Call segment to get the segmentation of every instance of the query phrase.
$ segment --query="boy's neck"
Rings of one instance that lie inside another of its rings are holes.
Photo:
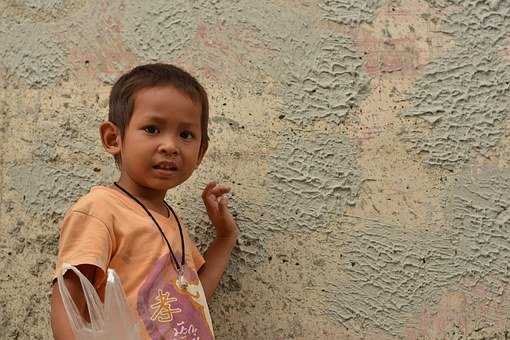
[[[168,215],[167,209],[164,204],[164,199],[167,191],[162,191],[156,190],[149,188],[143,187],[135,183],[127,176],[122,176],[122,175],[116,183],[132,195],[138,199],[147,209],[153,210],[163,215]]]

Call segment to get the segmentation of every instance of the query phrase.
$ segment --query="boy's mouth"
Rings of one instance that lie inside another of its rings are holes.
[[[178,168],[175,162],[160,162],[154,166],[154,168],[159,170],[174,171],[178,170]]]

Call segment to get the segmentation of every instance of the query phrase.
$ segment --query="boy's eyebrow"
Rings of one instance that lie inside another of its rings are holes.
[[[167,122],[163,115],[156,112],[147,112],[147,120],[163,124]],[[201,124],[198,124],[192,120],[188,121],[184,121],[180,123],[181,125],[186,126],[190,126],[192,127]]]
[[[148,113],[145,119],[148,121],[159,123],[165,123],[165,119],[160,115],[152,113]]]

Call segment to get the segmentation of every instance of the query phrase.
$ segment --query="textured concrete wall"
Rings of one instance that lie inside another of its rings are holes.
[[[1,120],[0,339],[49,339],[49,280],[57,249],[57,225],[67,208],[94,184],[111,182],[117,177],[113,161],[102,151],[96,128],[106,116],[109,87],[122,72],[137,64],[156,61],[177,63],[196,75],[208,87],[211,99],[211,148],[202,167],[187,183],[167,196],[185,218],[203,248],[212,234],[199,198],[201,186],[211,178],[230,184],[235,191],[233,205],[243,235],[211,309],[218,339],[505,339],[510,337],[510,125],[507,118],[510,101],[510,2],[503,0],[272,0],[190,0],[167,1],[5,0],[0,3],[0,114]]]

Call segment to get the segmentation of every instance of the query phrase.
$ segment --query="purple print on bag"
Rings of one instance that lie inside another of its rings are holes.
[[[209,325],[209,315],[203,304],[205,299],[197,273],[185,265],[184,278],[188,284],[186,288],[181,288],[177,283],[177,273],[174,267],[170,262],[170,254],[160,258],[155,264],[153,269],[143,284],[138,293],[137,309],[144,323],[146,329],[152,340],[169,339],[213,340],[214,337]],[[177,259],[181,256],[176,254]]]

